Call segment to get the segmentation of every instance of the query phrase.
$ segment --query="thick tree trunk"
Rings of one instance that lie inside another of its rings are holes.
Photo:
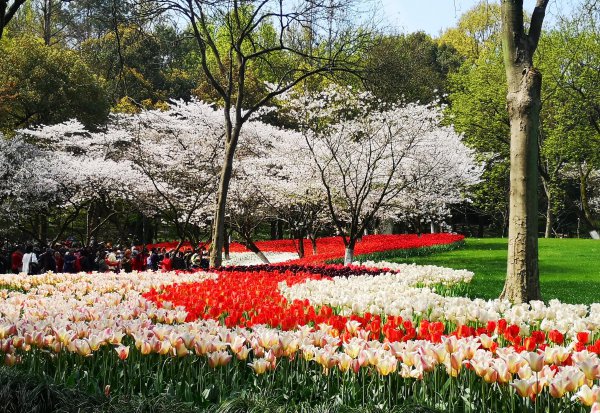
[[[538,173],[537,166],[538,148],[537,137],[538,137],[541,85],[541,74],[531,66],[524,75],[513,76],[509,81],[508,109],[511,127],[511,153],[509,219],[507,277],[501,297],[516,303],[528,302],[541,299],[538,263],[538,204],[537,195]]]
[[[346,265],[347,266],[352,264],[354,256],[354,248],[349,246],[348,245],[345,249],[344,265]]]
[[[508,85],[507,104],[511,132],[510,151],[510,186],[507,275],[501,298],[517,303],[527,302],[541,299],[538,263],[538,203],[537,196],[538,174],[538,141],[542,78],[541,73],[534,68],[533,57],[540,39],[546,7],[549,0],[537,0],[527,34],[525,29],[523,0],[502,0],[502,37],[503,55]]]

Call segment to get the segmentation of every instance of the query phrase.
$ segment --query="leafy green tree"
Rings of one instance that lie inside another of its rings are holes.
[[[109,106],[105,94],[104,83],[97,76],[93,75],[89,68],[75,52],[57,47],[47,47],[40,38],[22,37],[5,41],[0,46],[0,127],[9,133],[14,129],[39,124],[52,124],[75,118],[90,127],[103,122],[108,114]]]
[[[382,36],[374,40],[374,47],[367,52],[367,62],[364,76],[367,89],[371,91],[378,97],[388,102],[396,102],[400,101],[429,103],[437,99],[445,93],[448,74],[460,66],[461,60],[454,48],[446,44],[440,44],[423,32],[419,32],[406,35]]]
[[[490,45],[493,49],[500,41],[501,21],[501,15],[500,4],[483,0],[477,4],[461,16],[456,27],[450,28],[443,33],[440,39],[441,44],[449,44],[461,55],[470,60],[476,60]]]
[[[12,2],[8,0],[0,0],[0,40],[4,32],[6,26],[15,16],[20,7],[24,4],[26,0],[13,0]]]

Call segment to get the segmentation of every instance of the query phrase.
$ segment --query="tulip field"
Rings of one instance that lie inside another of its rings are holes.
[[[369,260],[346,267],[314,259],[310,262],[293,261],[261,266],[231,266],[204,272],[183,273],[169,272],[0,275],[0,345],[5,365],[25,373],[105,397],[166,395],[197,410],[219,406],[237,394],[282,395],[288,405],[327,403],[352,407],[371,406],[386,410],[408,402],[443,411],[466,412],[600,412],[600,304],[576,305],[555,301],[516,305],[498,300],[469,299],[464,296],[473,275],[470,271]],[[358,254],[397,248],[399,238],[379,236],[380,249],[359,250]],[[422,238],[425,246],[435,245],[434,236]],[[453,240],[438,238],[442,244]],[[283,248],[275,253],[291,253]]]

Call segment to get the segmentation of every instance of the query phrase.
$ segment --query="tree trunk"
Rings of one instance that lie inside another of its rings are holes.
[[[596,219],[593,214],[591,208],[589,204],[589,197],[587,189],[589,176],[591,172],[591,168],[584,172],[580,165],[579,169],[580,193],[581,206],[583,213],[582,215],[588,226],[597,231],[600,227],[600,220]]]
[[[226,141],[225,156],[224,162],[222,166],[214,218],[213,225],[210,259],[210,267],[220,267],[222,264],[222,251],[225,240],[225,224],[227,196],[232,173],[234,155],[241,128],[241,125],[237,125],[231,131]]]
[[[545,238],[552,238],[552,229],[554,220],[553,209],[553,202],[552,191],[549,183],[544,182],[544,187],[547,199],[546,225],[545,226]]]
[[[269,260],[267,258],[264,254],[258,247],[251,239],[246,239],[245,241],[245,245],[248,249],[256,254],[264,264],[270,264]]]
[[[225,260],[230,260],[230,235],[229,235],[226,230],[225,234],[224,245],[224,256]]]
[[[53,0],[45,0],[43,7],[43,36],[44,42],[46,46],[50,46],[52,38],[52,16]]]
[[[347,266],[352,264],[354,256],[354,247],[348,246],[346,246],[345,250],[344,265]]]
[[[538,203],[537,196],[538,172],[537,168],[538,146],[537,142],[541,96],[541,75],[536,69],[530,68],[524,76],[517,76],[509,81],[508,108],[511,126],[511,162],[510,175],[509,228],[507,277],[501,297],[516,303],[528,302],[541,299],[538,263]]]
[[[47,246],[48,240],[48,231],[49,227],[48,216],[45,212],[40,215],[39,224],[39,239],[41,242],[42,246]]]
[[[282,240],[284,237],[283,225],[283,221],[279,220],[277,222],[277,238],[278,240]]]
[[[317,255],[318,252],[317,247],[317,243],[316,236],[312,235],[309,235],[309,236],[311,243],[312,247],[312,251],[313,255]]]
[[[525,32],[523,0],[502,0],[502,44],[508,89],[507,104],[511,132],[510,151],[510,185],[507,275],[501,298],[517,303],[527,302],[541,299],[538,262],[538,203],[537,196],[538,174],[538,139],[542,76],[533,66],[533,57],[540,38],[547,0],[537,0],[528,33]]]
[[[298,245],[297,249],[299,258],[304,258],[305,254],[304,241],[304,235],[303,231],[299,231],[296,238]]]

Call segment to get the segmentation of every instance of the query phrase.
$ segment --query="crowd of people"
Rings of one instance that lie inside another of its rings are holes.
[[[37,274],[50,271],[55,272],[71,273],[96,271],[101,272],[127,272],[148,270],[153,271],[190,270],[209,267],[205,247],[200,246],[195,250],[185,251],[167,251],[165,247],[161,249],[155,248],[149,250],[144,247],[135,247],[127,248],[113,247],[109,244],[101,245],[94,247],[75,247],[71,245],[59,244],[51,248],[39,249],[30,245],[5,248],[0,257],[0,273],[10,272],[14,273]]]

